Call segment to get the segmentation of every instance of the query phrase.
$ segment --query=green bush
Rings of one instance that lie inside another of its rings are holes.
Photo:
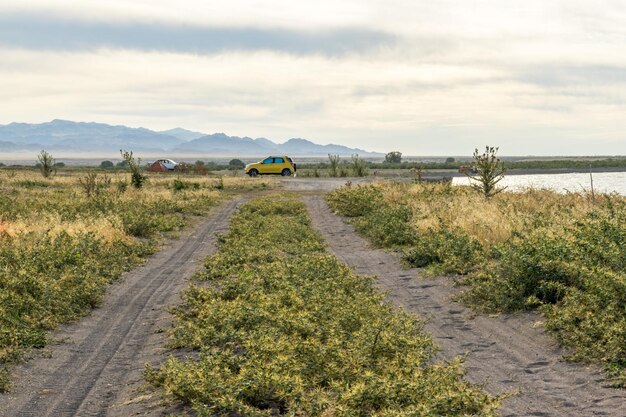
[[[21,236],[19,241],[5,237],[0,239],[0,262],[3,266],[0,271],[0,369],[9,362],[20,358],[26,347],[43,347],[47,341],[46,331],[53,329],[61,323],[78,318],[100,303],[106,285],[148,253],[150,249],[148,245],[119,242],[107,244],[90,233],[74,236],[63,233],[55,237],[37,235]]]
[[[409,222],[412,216],[410,208],[404,205],[384,205],[376,209],[372,210],[366,215],[355,219],[354,224],[357,229],[372,240],[376,245],[383,247],[406,245],[413,243],[416,238],[416,232],[410,226]]]
[[[363,216],[379,208],[383,205],[383,194],[380,188],[372,185],[361,186],[357,185],[356,187],[350,186],[343,187],[327,194],[327,200],[332,209],[344,216],[351,217],[356,217]]]
[[[173,182],[172,186],[172,190],[176,192],[186,190],[199,190],[201,187],[200,183],[196,182],[183,181],[183,180],[176,178]]]
[[[413,243],[404,255],[404,259],[413,266],[418,267],[433,267],[434,272],[464,274],[470,272],[480,261],[482,253],[482,248],[479,243],[464,234],[460,231],[445,227],[435,230],[429,230],[425,233],[419,234],[413,239]]]

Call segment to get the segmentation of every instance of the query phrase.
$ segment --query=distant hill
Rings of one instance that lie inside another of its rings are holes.
[[[43,149],[55,151],[105,152],[114,151],[118,152],[122,148],[140,151],[160,151],[173,148],[184,142],[181,139],[142,128],[131,128],[124,126],[115,126],[99,123],[89,123],[60,120],[54,120],[50,122],[38,124],[12,123],[8,125],[0,126],[0,142],[11,142],[21,150]],[[5,148],[0,144],[0,150],[10,150]]]
[[[0,125],[0,152],[38,151],[44,149],[51,151],[94,153],[116,153],[123,149],[153,154],[157,153],[167,155],[197,154],[217,156],[261,156],[273,153],[281,153],[296,156],[324,156],[330,153],[345,156],[355,154],[363,156],[381,156],[382,154],[336,145],[319,145],[305,139],[291,139],[281,145],[265,138],[257,138],[230,136],[223,133],[217,133],[209,135],[180,128],[158,132],[143,128],[132,128],[120,125],[116,126],[101,123],[58,120],[39,124],[13,123],[6,125]]]
[[[170,136],[173,136],[184,141],[190,141],[196,139],[200,137],[205,136],[205,133],[196,132],[181,128],[176,128],[164,131],[159,131],[158,133]]]

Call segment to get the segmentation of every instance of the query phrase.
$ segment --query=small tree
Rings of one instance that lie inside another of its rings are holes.
[[[451,157],[447,157],[449,158],[446,158],[445,163],[450,164],[450,163],[454,163],[455,162],[455,158]]]
[[[338,177],[339,175],[339,167],[340,159],[339,155],[334,155],[328,154],[329,162],[329,176],[332,177]]]
[[[229,169],[241,169],[245,168],[245,163],[239,159],[233,159],[229,161]]]
[[[208,170],[204,161],[198,160],[197,160],[194,165],[194,173],[197,175],[206,175],[208,174]]]
[[[114,164],[112,161],[106,160],[104,161],[102,161],[100,165],[100,168],[105,169],[110,169],[114,168]]]
[[[394,152],[390,152],[385,155],[385,162],[390,163],[401,163],[402,159],[402,153],[397,151],[392,151]]]
[[[144,175],[141,174],[139,166],[141,162],[140,158],[136,160],[134,159],[132,151],[120,150],[121,155],[123,160],[126,164],[126,166],[130,169],[131,173],[131,183],[135,188],[140,189],[143,185],[146,179]]]
[[[37,155],[38,162],[38,166],[43,177],[48,178],[52,176],[56,173],[55,163],[55,159],[53,158],[51,154],[44,150],[43,150]]]
[[[357,177],[362,177],[366,176],[368,172],[367,163],[366,161],[362,159],[357,155],[352,155],[352,166],[353,174]]]
[[[475,175],[466,173],[467,176],[476,182],[470,185],[475,189],[483,194],[486,198],[490,198],[504,190],[506,188],[497,188],[497,184],[504,178],[505,169],[503,163],[496,155],[499,148],[495,147],[486,146],[484,154],[480,154],[477,148],[473,154]]]

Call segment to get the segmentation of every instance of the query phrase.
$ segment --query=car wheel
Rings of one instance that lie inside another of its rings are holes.
[[[281,175],[284,176],[289,176],[291,175],[291,171],[290,170],[286,168],[287,169],[283,169]]]
[[[253,169],[251,170],[250,170],[248,174],[249,174],[250,177],[257,177],[259,174],[258,170],[254,169]]]

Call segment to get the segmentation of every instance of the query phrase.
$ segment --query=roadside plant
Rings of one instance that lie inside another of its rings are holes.
[[[339,155],[334,155],[328,154],[329,162],[329,176],[332,177],[338,177],[339,175],[339,167],[340,159]]]
[[[413,178],[413,182],[416,183],[420,183],[422,182],[423,168],[420,166],[418,166],[413,169],[412,170]]]
[[[473,155],[474,161],[474,167],[476,171],[474,175],[467,173],[468,177],[475,181],[471,186],[476,190],[483,194],[485,198],[490,198],[507,188],[498,188],[497,185],[504,177],[505,169],[501,160],[497,157],[498,147],[494,147],[486,146],[484,154],[480,154],[476,148]]]
[[[123,194],[127,191],[129,183],[125,180],[121,180],[116,183],[116,189],[118,194]]]
[[[172,188],[174,192],[176,192],[186,190],[198,190],[201,188],[201,184],[197,182],[190,182],[184,181],[179,178],[175,178],[173,182]]]
[[[359,177],[363,177],[367,175],[368,171],[367,165],[366,161],[360,158],[359,155],[352,155],[352,158],[351,163],[354,176]]]
[[[141,160],[139,159],[135,159],[132,151],[120,150],[121,156],[131,172],[131,183],[136,189],[141,189],[146,180],[146,176],[141,174],[139,164],[140,166]]]
[[[222,176],[221,175],[218,179],[217,183],[215,184],[214,188],[218,190],[222,190],[225,188],[224,181]]]
[[[111,185],[111,178],[106,175],[99,176],[97,172],[90,172],[83,176],[78,179],[80,185],[85,193],[86,197],[90,197],[100,195],[101,191],[107,188]]]
[[[41,173],[44,178],[48,178],[52,176],[56,173],[55,159],[53,158],[51,154],[44,150],[42,150],[37,156],[39,168]]]

